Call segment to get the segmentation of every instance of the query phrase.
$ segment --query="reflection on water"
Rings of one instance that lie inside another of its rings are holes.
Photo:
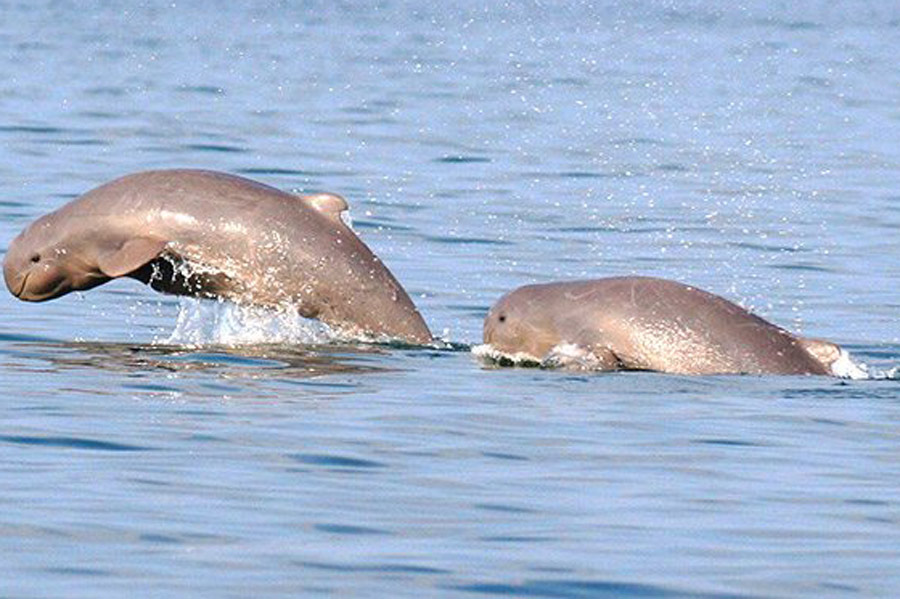
[[[133,374],[158,372],[185,373],[197,371],[228,378],[275,378],[284,379],[317,377],[332,374],[361,374],[385,372],[391,370],[378,360],[387,353],[388,349],[373,345],[321,346],[279,345],[275,344],[226,346],[207,345],[199,349],[176,345],[140,345],[98,342],[39,343],[11,344],[6,351],[8,356],[49,362],[55,370],[62,373],[72,369],[86,369],[98,372],[108,371]]]

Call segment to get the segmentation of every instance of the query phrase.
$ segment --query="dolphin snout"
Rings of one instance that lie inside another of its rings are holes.
[[[4,279],[11,294],[20,299],[23,294],[27,284],[29,272],[23,272],[13,273],[6,269],[4,271]]]
[[[21,281],[18,285],[17,289],[14,290],[13,293],[19,299],[23,294],[25,290],[30,272],[26,272],[24,273],[20,273],[17,275],[17,279],[21,279]]]
[[[4,279],[7,287],[14,296],[19,297],[23,291],[25,286],[28,273],[23,271],[14,269],[10,263],[9,259],[4,261],[3,269]]]

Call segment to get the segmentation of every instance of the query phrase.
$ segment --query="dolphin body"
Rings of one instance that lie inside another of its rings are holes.
[[[5,284],[17,298],[28,301],[48,301],[73,291],[90,289],[117,277],[132,277],[164,293],[227,299],[240,304],[296,308],[302,316],[320,320],[342,332],[419,344],[431,342],[432,336],[420,313],[395,277],[339,217],[349,207],[342,197],[331,194],[296,196],[242,177],[204,170],[160,170],[131,174],[100,186],[33,222],[11,242],[3,264]]]
[[[721,297],[677,282],[649,277],[627,276],[583,281],[559,282],[521,287],[505,295],[490,310],[484,322],[483,342],[502,354],[540,363],[572,348],[596,370],[649,370],[680,374],[835,374],[831,367],[844,353],[835,343],[798,337]]]

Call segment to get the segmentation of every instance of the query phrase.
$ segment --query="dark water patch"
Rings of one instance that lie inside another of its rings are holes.
[[[215,394],[227,395],[240,393],[242,387],[235,385],[230,385],[222,383],[210,382],[202,382],[199,386],[204,390],[209,391]]]
[[[489,536],[479,537],[480,541],[492,543],[536,543],[551,542],[557,539],[550,537],[527,536],[523,535],[496,535],[494,536]]]
[[[245,148],[232,145],[220,144],[187,144],[182,146],[185,149],[203,152],[220,153],[245,153],[249,150]]]
[[[68,566],[70,567],[47,567],[42,569],[42,571],[48,574],[53,574],[66,576],[85,577],[96,577],[109,576],[113,573],[108,570],[93,568]]]
[[[730,439],[716,438],[712,438],[708,439],[695,439],[691,440],[691,443],[707,445],[729,446],[740,447],[763,447],[764,445],[757,443]]]
[[[496,452],[482,452],[482,456],[492,458],[508,461],[530,461],[528,457],[513,454]]]
[[[833,83],[830,79],[821,77],[809,76],[801,76],[797,78],[798,82],[812,87],[821,88],[828,88],[833,87]]]
[[[792,21],[783,25],[787,30],[792,31],[802,31],[817,30],[823,28],[820,24],[809,21]]]
[[[353,218],[353,228],[356,230],[381,230],[399,232],[413,231],[414,227],[381,221],[376,221],[364,219],[359,219]]]
[[[491,305],[453,304],[447,304],[447,308],[452,311],[467,314],[484,318]]]
[[[85,147],[98,146],[106,146],[111,145],[107,141],[96,139],[79,139],[63,138],[61,139],[50,139],[42,140],[43,143],[61,146],[81,146]]]
[[[348,469],[377,469],[384,468],[388,465],[382,463],[370,460],[335,455],[321,454],[293,454],[286,456],[295,461],[306,464],[331,468]]]
[[[239,366],[253,368],[267,368],[282,367],[286,364],[270,359],[227,353],[209,352],[197,352],[193,353],[180,355],[174,355],[165,357],[166,361],[179,362],[196,362],[208,365]]]
[[[589,85],[589,80],[584,78],[576,77],[557,77],[552,79],[551,78],[551,83],[566,86],[583,87]]]
[[[24,333],[14,333],[6,331],[8,332],[0,332],[0,341],[9,342],[34,343],[49,345],[57,341],[53,339]]]
[[[484,163],[490,163],[491,159],[486,157],[458,155],[451,155],[449,156],[445,156],[433,160],[433,162],[447,164],[461,164]]]
[[[142,391],[160,393],[175,393],[180,392],[178,388],[165,385],[147,382],[149,383],[132,383],[134,384],[125,383],[121,384],[123,389],[129,389],[138,391]]]
[[[43,135],[44,134],[59,134],[67,132],[68,130],[56,127],[48,126],[7,125],[0,125],[0,133],[23,133]]]
[[[795,253],[809,251],[797,247],[782,245],[773,245],[743,241],[738,242],[724,242],[725,246],[739,249],[750,250],[767,253]]]
[[[27,41],[20,42],[15,45],[16,49],[22,51],[30,51],[34,50],[39,51],[53,50],[54,46],[44,42],[36,40],[29,40]],[[8,41],[5,38],[4,41]]]
[[[294,565],[307,568],[319,570],[339,572],[358,572],[412,574],[435,575],[446,574],[450,574],[451,571],[437,568],[408,564],[385,564],[363,565],[342,564],[319,562],[301,561],[303,562],[294,562]]]
[[[869,347],[864,347],[851,344],[841,345],[852,353],[854,357],[881,360],[900,360],[900,347],[894,346],[879,347],[875,346]]]
[[[227,443],[230,441],[228,439],[222,436],[213,435],[207,434],[191,434],[184,438],[190,442],[209,443]]]
[[[314,177],[322,174],[312,171],[275,167],[249,167],[245,168],[235,169],[235,172],[245,175],[285,176]]]
[[[174,412],[179,415],[186,416],[206,418],[209,417],[219,417],[224,416],[226,412],[219,410],[190,408],[186,409],[181,409]]]
[[[102,120],[117,120],[123,116],[119,113],[97,110],[86,110],[78,113],[78,117],[84,118]]]
[[[700,593],[676,590],[663,587],[633,583],[580,580],[534,580],[521,583],[480,583],[447,587],[462,591],[490,595],[516,597],[536,597],[560,599],[595,599],[599,598],[626,599],[737,599],[736,595]]]
[[[877,507],[886,507],[890,505],[890,502],[880,500],[864,499],[849,499],[844,501],[845,504],[850,505],[855,505]]]
[[[13,200],[0,200],[0,207],[5,208],[21,208],[30,207],[30,204]],[[13,214],[5,213],[5,216],[26,217],[31,217],[34,215],[30,213],[17,213]],[[3,253],[6,254],[5,250]]]
[[[182,85],[175,88],[180,93],[204,95],[220,96],[225,94],[225,90],[221,87],[208,85]]]
[[[146,478],[142,477],[130,477],[125,480],[131,483],[153,487],[157,487],[162,488],[175,486],[175,483],[172,482]]]
[[[0,435],[0,441],[13,444],[24,445],[89,450],[109,451],[120,452],[149,451],[153,448],[83,438],[67,437],[52,437],[16,435]]]
[[[11,411],[16,412],[23,412],[27,413],[30,412],[44,414],[59,414],[71,412],[71,408],[57,405],[48,405],[30,405],[18,406],[11,408]]]
[[[423,236],[428,241],[445,244],[458,245],[500,246],[510,246],[514,243],[506,240],[470,237],[436,236]]]
[[[519,513],[524,514],[537,513],[536,510],[501,504],[481,503],[477,504],[472,504],[474,508],[490,511],[508,513]]]
[[[615,178],[621,176],[619,173],[608,173],[584,171],[564,171],[555,174],[560,178],[569,179],[606,179]]]
[[[139,541],[155,544],[181,544],[181,539],[172,536],[153,533],[139,534]]]
[[[388,535],[392,533],[383,530],[367,527],[353,525],[333,524],[317,524],[312,527],[319,531],[332,534],[345,535]]]
[[[768,265],[768,268],[779,270],[798,272],[816,272],[831,273],[836,272],[835,269],[826,266],[813,264],[802,264],[794,263],[792,264],[776,264]]]
[[[346,114],[357,115],[368,115],[377,114],[379,112],[368,106],[347,106],[339,109],[339,112]]]
[[[664,164],[660,164],[655,168],[659,171],[666,172],[688,172],[690,169],[687,167],[679,164],[671,163]]]

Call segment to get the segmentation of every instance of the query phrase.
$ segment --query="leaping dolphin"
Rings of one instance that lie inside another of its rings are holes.
[[[399,281],[339,217],[348,207],[345,199],[333,194],[297,196],[245,178],[217,172],[198,170],[155,170],[128,175],[98,187],[32,223],[11,242],[3,264],[5,283],[14,296],[27,301],[46,301],[74,291],[90,289],[117,277],[131,277],[165,293],[222,298],[245,304],[295,307],[302,316],[319,320],[348,333],[422,344],[433,340],[428,327]]]

